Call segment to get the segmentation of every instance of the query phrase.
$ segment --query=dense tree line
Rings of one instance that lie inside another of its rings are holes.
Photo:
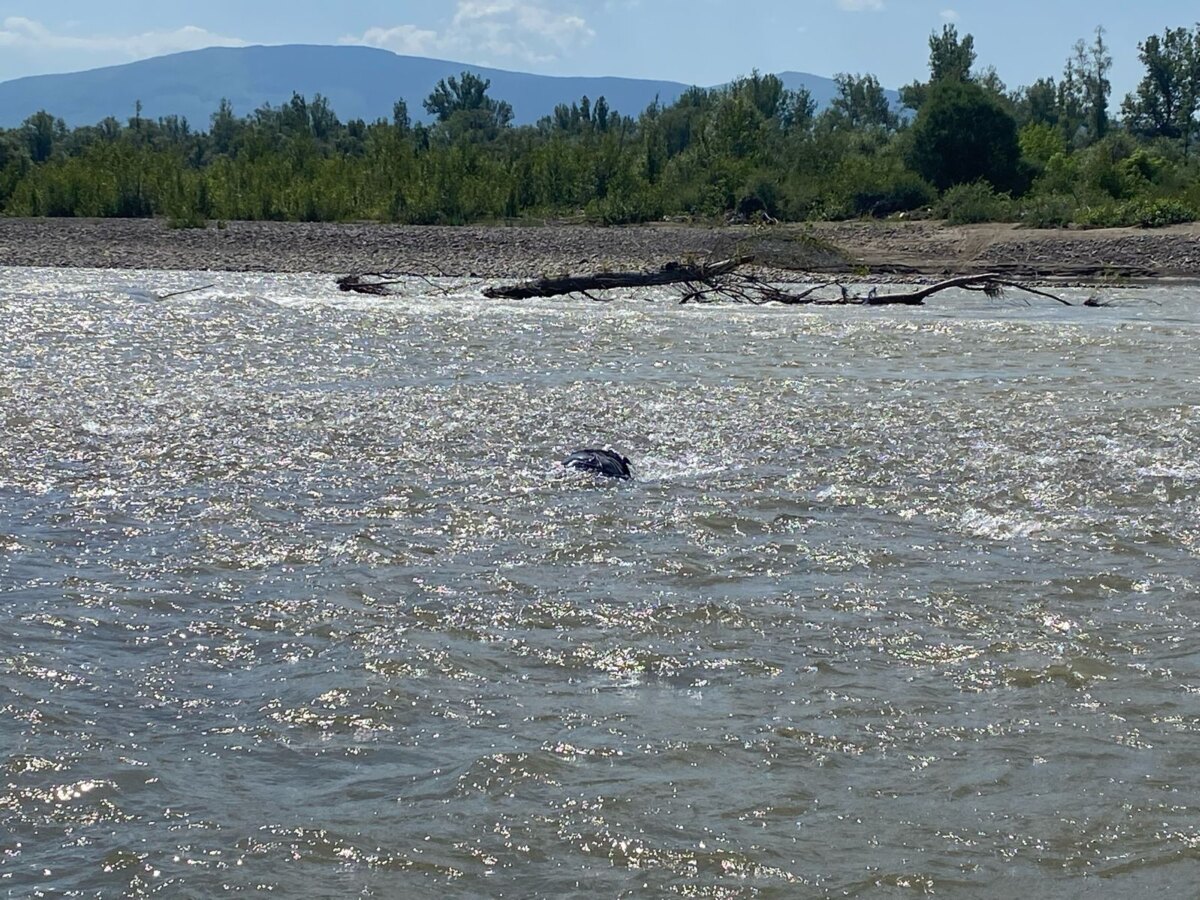
[[[320,94],[240,116],[224,101],[203,132],[179,118],[112,120],[73,129],[43,111],[13,130],[0,130],[0,213],[19,216],[166,216],[176,225],[197,225],[213,219],[324,220],[370,219],[411,223],[458,223],[525,217],[582,216],[605,224],[645,221],[671,216],[768,216],[791,221],[932,212],[955,221],[1020,220],[1036,226],[1158,224],[1195,219],[1200,208],[1200,26],[1150,36],[1138,45],[1146,76],[1111,118],[1111,58],[1103,29],[1076,45],[1061,74],[1010,92],[994,69],[977,71],[973,37],[948,26],[930,37],[929,79],[901,89],[902,108],[895,108],[873,75],[838,75],[835,100],[820,114],[807,91],[789,91],[777,77],[755,73],[718,90],[690,89],[671,105],[655,103],[634,118],[611,109],[603,97],[561,106],[534,126],[513,127],[511,105],[488,94],[489,83],[470,73],[441,81],[423,104],[432,121],[415,124],[404,102],[397,102],[390,120],[342,122]]]

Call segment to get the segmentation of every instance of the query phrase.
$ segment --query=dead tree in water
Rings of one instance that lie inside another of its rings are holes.
[[[424,274],[367,272],[343,276],[335,280],[339,290],[373,296],[392,296],[391,287],[399,285],[403,285],[414,280],[422,281],[430,288],[447,295],[453,292],[456,288],[436,283],[429,277]],[[457,289],[462,289],[460,284]]]
[[[348,275],[338,278],[336,282],[339,289],[344,292],[351,292],[374,296],[386,296],[391,293],[389,289],[392,285],[401,284],[399,280],[391,279],[380,273],[362,273]]]
[[[874,289],[864,295],[855,293],[841,283],[820,284],[798,292],[785,289],[758,276],[738,271],[754,261],[752,257],[737,257],[708,264],[670,263],[658,271],[600,273],[595,275],[545,278],[513,285],[489,287],[482,292],[486,298],[519,300],[580,294],[595,300],[594,292],[634,288],[676,286],[683,291],[680,304],[725,301],[758,305],[772,303],[787,305],[923,305],[926,299],[940,292],[954,288],[984,292],[993,297],[999,296],[1006,287],[1051,299],[1066,306],[1075,305],[1061,297],[1007,279],[997,272],[961,276],[917,289],[884,293]]]
[[[568,276],[557,278],[545,278],[510,286],[490,287],[484,290],[484,296],[493,299],[512,299],[517,300],[554,297],[577,293],[583,294],[607,290],[652,287],[682,284],[704,284],[713,283],[734,273],[736,269],[753,261],[751,257],[738,257],[710,264],[669,263],[657,272],[623,272],[603,273],[587,276]]]
[[[1058,296],[1007,278],[996,272],[958,276],[924,287],[882,293],[875,287],[865,294],[856,293],[840,282],[822,283],[798,291],[789,289],[742,270],[756,261],[750,256],[739,256],[710,263],[672,262],[655,271],[610,272],[537,279],[516,284],[486,287],[482,293],[488,299],[520,300],[578,295],[597,301],[606,301],[614,298],[599,295],[603,292],[654,287],[674,287],[680,290],[679,303],[684,304],[722,301],[758,305],[775,303],[785,305],[856,305],[871,306],[898,305],[917,306],[938,293],[952,289],[984,292],[991,297],[998,297],[1008,288],[1047,298],[1067,306],[1075,304]],[[337,284],[340,290],[378,296],[390,296],[392,287],[417,277],[445,294],[451,291],[423,276],[393,273],[364,273],[339,277]],[[1099,305],[1094,301],[1083,305]]]

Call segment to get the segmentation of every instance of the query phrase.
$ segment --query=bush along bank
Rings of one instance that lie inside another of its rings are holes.
[[[13,216],[164,217],[176,228],[201,227],[213,220],[382,221],[415,224],[451,224],[560,217],[609,225],[673,218],[817,220],[936,215],[955,223],[1014,221],[1034,227],[1161,226],[1200,217],[1200,66],[1200,30],[1173,29],[1147,38],[1137,47],[1148,74],[1111,117],[1110,53],[1101,28],[1090,45],[1079,41],[1060,76],[1010,91],[994,70],[976,71],[973,38],[948,25],[929,39],[929,78],[901,89],[903,108],[895,108],[874,76],[838,75],[836,98],[820,113],[808,92],[787,90],[777,77],[754,73],[718,90],[689,89],[671,106],[656,103],[632,117],[610,109],[603,97],[563,106],[534,126],[513,127],[510,105],[488,95],[489,84],[469,73],[442,81],[425,102],[426,121],[415,122],[401,101],[387,120],[342,122],[324,97],[293,99],[240,116],[224,101],[203,131],[176,117],[115,119],[71,130],[47,111],[34,114],[21,127],[0,132],[0,213]]]

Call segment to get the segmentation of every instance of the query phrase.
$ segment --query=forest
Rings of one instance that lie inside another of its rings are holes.
[[[423,103],[428,121],[416,121],[401,101],[390,119],[342,121],[320,94],[240,115],[224,101],[203,131],[176,117],[115,119],[70,130],[48,110],[35,113],[16,129],[0,130],[0,214],[9,216],[162,217],[173,227],[202,227],[215,220],[386,221],[419,225],[555,218],[614,225],[668,219],[805,221],[897,216],[942,218],[954,223],[1013,221],[1032,227],[1161,226],[1200,218],[1200,27],[1168,29],[1137,44],[1145,74],[1135,91],[1119,101],[1112,97],[1110,49],[1103,28],[1071,49],[1061,73],[1010,91],[994,68],[978,69],[973,38],[950,25],[930,35],[928,79],[902,87],[897,108],[873,75],[838,74],[836,98],[821,112],[806,91],[788,91],[777,77],[756,72],[715,90],[692,88],[670,105],[655,103],[633,115],[611,109],[604,98],[581,98],[531,126],[513,127],[510,104],[489,95],[489,83],[468,72],[442,81]]]

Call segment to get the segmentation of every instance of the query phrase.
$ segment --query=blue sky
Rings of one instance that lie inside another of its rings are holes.
[[[406,53],[547,74],[655,77],[711,86],[756,67],[764,71],[796,70],[824,75],[846,72],[875,73],[886,86],[895,87],[926,74],[927,35],[948,21],[975,35],[980,64],[994,65],[1011,88],[1045,75],[1058,76],[1074,42],[1104,24],[1112,50],[1115,101],[1134,87],[1140,77],[1137,42],[1168,27],[1191,26],[1200,15],[1194,0],[1039,0],[588,0],[287,0],[205,0],[201,2],[110,0],[0,0],[0,80],[49,72],[78,70],[215,44],[264,43],[362,43]]]

